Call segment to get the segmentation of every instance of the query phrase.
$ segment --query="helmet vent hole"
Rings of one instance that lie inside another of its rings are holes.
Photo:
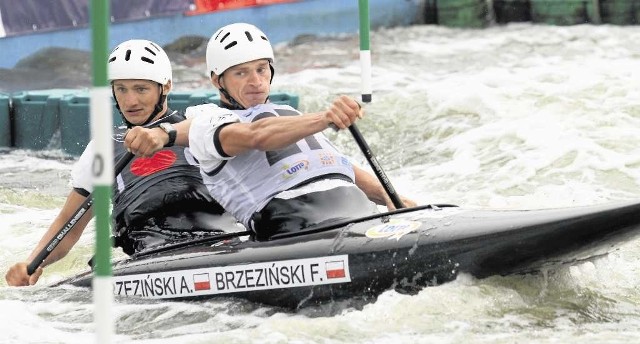
[[[263,39],[264,41],[268,41],[268,40],[265,36],[260,36],[262,40]]]
[[[110,59],[109,58],[109,62],[112,62],[116,60],[116,57],[115,56]]]
[[[149,64],[154,64],[154,61],[146,57],[141,57],[141,60],[144,62],[151,63]]]
[[[147,47],[145,47],[145,50],[152,54],[152,55],[156,56],[156,53],[154,51]]]
[[[220,43],[223,43],[226,38],[230,35],[230,32],[229,32],[225,34],[220,41]]]
[[[231,44],[226,45],[224,49],[227,50],[231,48],[236,45],[237,45],[237,41],[234,41],[230,43]]]
[[[245,34],[248,40],[251,42],[253,41],[253,39],[251,35],[248,31],[245,31]]]
[[[131,54],[131,50],[127,50],[126,54],[125,55],[125,61],[129,61],[130,59]]]

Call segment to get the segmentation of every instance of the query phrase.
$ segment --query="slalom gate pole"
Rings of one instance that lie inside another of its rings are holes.
[[[364,103],[370,103],[372,99],[372,70],[371,65],[370,38],[369,0],[359,0],[359,27],[360,49],[361,72],[362,86],[361,98]],[[348,128],[368,161],[378,179],[393,203],[397,210],[405,207],[369,146],[360,132],[355,123]]]
[[[359,32],[360,54],[361,69],[362,91],[361,99],[365,103],[370,103],[372,100],[372,73],[371,62],[370,39],[370,27],[369,4],[369,0],[359,0]]]
[[[111,224],[110,207],[114,169],[113,164],[113,143],[111,138],[113,123],[111,105],[111,91],[109,86],[107,73],[108,45],[108,36],[110,12],[109,0],[90,0],[90,8],[92,43],[92,64],[93,86],[90,92],[90,113],[91,133],[94,144],[94,158],[92,168],[94,180],[94,189],[93,193],[96,234],[95,253],[96,257],[93,282],[94,318],[97,343],[113,343],[115,330],[115,326],[112,313],[114,299],[112,287],[111,250]]]

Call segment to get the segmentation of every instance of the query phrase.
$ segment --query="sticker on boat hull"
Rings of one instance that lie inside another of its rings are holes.
[[[377,238],[386,238],[399,240],[403,236],[417,229],[421,226],[421,223],[416,221],[411,221],[399,219],[391,219],[389,222],[373,227],[367,230],[365,234],[367,237],[376,239]]]
[[[114,294],[118,296],[133,296],[162,299],[167,298],[178,298],[251,291],[342,283],[347,283],[351,281],[349,270],[348,255],[338,255],[312,258],[228,266],[131,275],[113,277]]]

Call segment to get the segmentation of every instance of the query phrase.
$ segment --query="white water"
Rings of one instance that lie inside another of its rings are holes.
[[[478,30],[459,30],[425,25],[372,32],[374,99],[360,128],[397,190],[423,203],[449,203],[477,207],[526,209],[594,204],[640,197],[640,27],[586,26],[552,27],[524,24]],[[638,266],[640,240],[633,241],[599,261],[538,275],[499,277],[477,280],[465,275],[450,284],[425,289],[413,297],[390,291],[362,309],[314,309],[295,314],[238,301],[225,300],[201,303],[118,301],[115,308],[118,343],[397,343],[631,343],[640,341],[640,270]],[[83,289],[45,288],[46,284],[84,270],[92,249],[93,235],[87,232],[69,258],[49,268],[37,288],[9,288],[0,280],[0,343],[86,343],[94,340],[91,293]],[[22,151],[3,153],[0,177],[0,271],[26,257],[61,206],[68,191],[67,180],[72,161]],[[274,88],[300,94],[302,110],[317,111],[339,92],[358,96],[360,84],[357,37],[347,37],[339,40],[278,48]],[[348,133],[330,134],[342,149],[367,165]],[[176,75],[201,75],[197,65]],[[206,80],[184,82],[206,87]]]

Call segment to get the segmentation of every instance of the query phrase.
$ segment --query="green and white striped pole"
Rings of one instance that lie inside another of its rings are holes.
[[[369,4],[368,0],[359,0],[359,27],[360,49],[361,73],[362,87],[361,98],[364,103],[370,103],[372,100],[372,79],[371,56],[369,41],[370,34]],[[355,123],[348,128],[365,157],[368,161],[378,179],[397,210],[405,207],[388,178]]]
[[[369,0],[359,0],[359,28],[360,48],[360,52],[362,89],[361,93],[362,101],[366,103],[370,103],[372,99],[372,70],[371,65],[370,38]]]
[[[108,42],[108,30],[110,11],[108,0],[91,0],[92,61],[93,86],[90,92],[90,111],[91,133],[94,144],[94,159],[92,169],[94,177],[94,189],[93,193],[96,234],[95,259],[93,286],[94,308],[94,322],[96,327],[97,343],[113,343],[115,325],[112,317],[113,299],[111,260],[111,222],[110,209],[113,175],[113,143],[111,137],[112,133],[111,94],[107,76]]]

